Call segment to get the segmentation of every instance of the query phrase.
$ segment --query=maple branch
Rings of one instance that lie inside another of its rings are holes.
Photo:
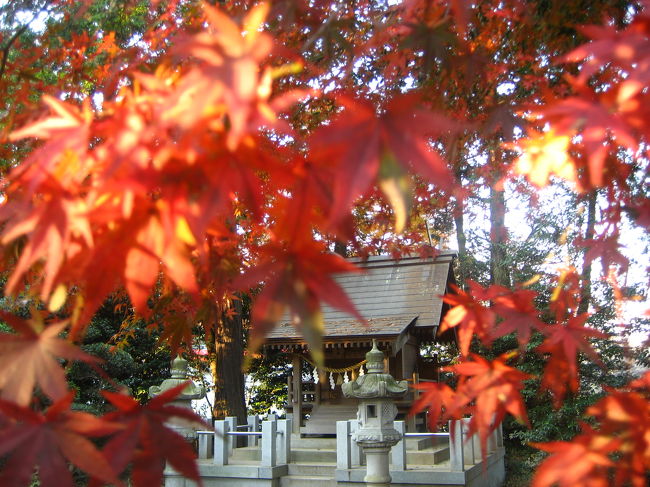
[[[48,7],[47,3],[41,7],[38,12],[33,15],[30,21],[25,24],[16,31],[12,37],[8,40],[6,45],[2,49],[2,58],[0,62],[0,80],[3,76],[6,68],[6,64],[8,59],[9,52],[14,42],[27,30],[34,20],[44,13],[48,13],[51,11],[46,7]]]
[[[10,38],[5,46],[2,50],[2,58],[0,62],[0,80],[4,74],[8,57],[9,51],[13,43],[17,40],[20,35],[26,31],[29,26],[31,22],[24,25],[14,33],[14,35]]]

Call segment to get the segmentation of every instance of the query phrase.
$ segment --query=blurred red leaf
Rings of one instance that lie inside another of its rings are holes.
[[[443,296],[443,302],[455,306],[446,313],[440,327],[439,333],[444,333],[447,329],[457,328],[460,350],[463,357],[468,355],[472,337],[475,333],[479,338],[489,344],[491,340],[491,332],[495,319],[494,313],[482,303],[494,298],[494,291],[484,288],[470,279],[467,283],[471,292],[466,292],[454,285],[450,285],[455,294],[447,294]]]
[[[426,409],[428,413],[427,417],[430,430],[434,431],[444,420],[458,417],[459,405],[465,403],[465,401],[459,401],[456,392],[446,384],[438,382],[433,383],[429,382],[422,382],[424,383],[415,384],[414,388],[421,392],[419,397],[412,405],[409,414],[415,414]]]
[[[358,268],[338,255],[326,252],[322,244],[314,241],[301,243],[301,239],[297,238],[292,241],[293,247],[287,248],[277,245],[268,245],[264,248],[266,260],[252,268],[236,281],[237,286],[250,287],[264,281],[264,288],[255,300],[252,312],[251,321],[252,328],[248,347],[254,351],[263,341],[267,334],[277,323],[285,311],[289,311],[289,315],[297,318],[296,324],[309,344],[312,356],[319,364],[322,359],[321,339],[322,331],[322,316],[319,303],[324,302],[353,316],[361,322],[365,321],[348,297],[333,278],[333,274],[349,272],[359,272]]]
[[[123,472],[128,465],[132,463],[132,480],[135,487],[148,487],[162,484],[164,467],[166,462],[183,475],[201,485],[201,481],[195,461],[195,457],[191,444],[167,425],[172,417],[192,423],[202,423],[202,419],[188,409],[169,404],[187,387],[187,383],[183,383],[151,399],[145,406],[131,397],[106,391],[101,392],[117,410],[104,416],[106,420],[123,425],[123,429],[111,438],[102,450],[115,472]]]
[[[509,352],[503,354],[491,361],[472,353],[469,361],[465,361],[447,368],[460,376],[457,388],[457,399],[463,401],[455,407],[464,407],[470,405],[469,411],[472,415],[470,420],[468,434],[478,433],[484,458],[487,458],[487,440],[490,433],[494,431],[503,420],[507,412],[519,421],[528,424],[528,419],[525,406],[520,393],[523,388],[523,381],[530,377],[524,373],[505,364],[512,357],[517,353]]]
[[[22,406],[27,406],[32,400],[35,386],[39,387],[41,391],[53,400],[58,400],[65,396],[68,390],[64,372],[58,358],[96,362],[96,358],[86,354],[77,347],[58,337],[67,327],[67,322],[45,325],[37,314],[28,322],[0,310],[0,318],[16,330],[16,334],[0,333],[0,386],[2,398],[13,401]]]
[[[493,337],[497,338],[511,333],[516,332],[518,341],[522,349],[529,340],[532,332],[536,330],[540,331],[544,329],[546,325],[538,317],[539,313],[534,303],[537,293],[530,290],[522,290],[510,291],[504,290],[505,292],[495,297],[493,301],[494,305],[492,309],[504,319],[498,323],[492,332]]]
[[[0,476],[0,482],[7,487],[23,487],[30,484],[34,472],[37,467],[41,487],[73,487],[73,481],[67,460],[93,478],[118,486],[122,485],[106,459],[88,437],[102,437],[121,429],[121,426],[84,412],[70,411],[70,407],[74,394],[71,393],[56,402],[43,414],[4,400],[0,400],[0,414],[11,420],[0,431],[0,457],[6,457]]]
[[[375,105],[367,100],[340,95],[337,100],[344,108],[343,112],[329,125],[320,128],[312,138],[315,157],[337,162],[333,201],[330,218],[337,223],[348,212],[355,199],[366,193],[378,174],[381,160],[386,154],[395,159],[404,170],[413,170],[444,190],[452,190],[453,178],[445,162],[429,145],[427,136],[439,135],[456,130],[457,124],[442,116],[421,108],[421,101],[417,96],[405,95],[397,97],[389,103],[383,113],[378,114]]]

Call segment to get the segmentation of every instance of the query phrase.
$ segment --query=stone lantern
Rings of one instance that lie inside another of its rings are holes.
[[[196,385],[189,379],[188,366],[188,362],[178,355],[172,362],[171,367],[171,378],[165,380],[158,386],[151,386],[149,389],[149,397],[153,398],[181,384],[189,381],[188,385],[170,404],[174,406],[192,409],[191,404],[192,400],[200,399],[205,396],[205,389],[201,386]],[[192,442],[198,437],[193,423],[182,418],[173,418],[169,423],[169,427],[191,442]]]
[[[352,435],[352,439],[362,448],[366,456],[367,472],[364,480],[368,485],[377,486],[388,485],[391,480],[389,469],[389,457],[390,449],[401,439],[401,435],[394,427],[394,420],[397,414],[397,408],[394,403],[394,399],[402,397],[408,392],[408,386],[406,381],[397,382],[389,373],[384,373],[384,353],[378,349],[374,339],[373,348],[366,355],[366,365],[367,373],[354,381],[342,385],[342,390],[345,397],[351,397],[359,399],[358,416],[360,423],[358,430]]]

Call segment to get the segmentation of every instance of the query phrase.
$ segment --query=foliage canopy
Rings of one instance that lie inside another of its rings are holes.
[[[540,388],[550,393],[557,407],[579,386],[579,362],[602,363],[591,339],[605,335],[589,325],[591,274],[599,271],[622,309],[629,294],[623,283],[630,264],[620,241],[627,229],[650,227],[650,202],[647,183],[650,92],[650,3],[613,1],[493,0],[317,1],[288,0],[254,5],[244,1],[222,2],[219,7],[187,0],[135,2],[24,1],[2,6],[0,79],[4,169],[1,237],[7,294],[25,293],[43,303],[49,313],[34,311],[29,319],[3,315],[15,333],[0,333],[0,455],[9,457],[1,481],[18,486],[46,456],[56,459],[48,474],[65,482],[68,460],[99,482],[113,482],[129,468],[136,487],[159,482],[165,458],[190,478],[198,478],[191,454],[163,424],[168,417],[188,414],[167,404],[173,397],[164,395],[143,406],[124,394],[104,392],[117,410],[100,419],[72,410],[60,360],[93,361],[78,347],[94,314],[109,294],[123,287],[139,316],[157,318],[173,352],[191,348],[194,326],[217,331],[237,294],[264,283],[252,306],[250,346],[253,351],[286,310],[292,314],[319,362],[323,301],[362,319],[332,275],[357,269],[332,251],[336,244],[362,256],[376,251],[434,253],[429,224],[444,235],[454,221],[459,235],[466,202],[486,196],[494,213],[489,286],[469,280],[445,300],[452,306],[442,327],[458,330],[462,360],[449,369],[459,377],[455,388],[440,384],[426,390],[419,406],[432,408],[432,417],[446,419],[470,414],[483,443],[506,413],[526,423],[527,414],[519,392],[527,375],[506,363],[518,353],[535,351],[544,361]],[[591,419],[573,440],[536,445],[552,454],[537,471],[533,485],[644,485],[650,461],[649,374],[614,389],[586,411]],[[569,263],[524,280],[507,271],[501,246],[508,238],[498,223],[505,191],[522,196],[532,205],[548,186],[569,189],[580,204],[595,201],[600,209],[581,237],[558,236],[556,246]],[[491,360],[469,351],[472,336],[488,347],[495,339],[515,332],[518,344]],[[87,437],[108,437],[101,452]],[[172,459],[165,445],[176,445],[183,454]],[[549,304],[541,315],[540,300]]]

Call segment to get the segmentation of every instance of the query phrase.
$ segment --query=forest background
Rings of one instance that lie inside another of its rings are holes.
[[[450,380],[425,389],[419,408],[429,408],[432,423],[468,414],[483,440],[506,414],[508,440],[552,453],[538,468],[533,485],[645,485],[650,458],[649,375],[639,372],[648,365],[647,253],[649,216],[647,151],[650,62],[648,4],[628,1],[313,1],[287,0],[270,3],[170,1],[139,2],[25,0],[0,4],[3,201],[0,212],[5,279],[4,320],[8,327],[0,336],[0,454],[5,485],[28,485],[37,466],[42,485],[68,478],[68,461],[97,481],[115,483],[129,473],[135,485],[158,485],[165,459],[190,478],[197,478],[191,451],[162,424],[168,417],[187,414],[168,406],[169,396],[146,402],[146,388],[159,379],[169,352],[191,354],[196,345],[205,346],[217,393],[213,415],[244,414],[242,377],[236,364],[250,365],[266,332],[288,308],[310,343],[313,359],[320,362],[321,301],[356,314],[331,275],[356,270],[338,255],[431,253],[451,245],[458,249],[458,292],[445,298],[452,308],[441,327],[457,330],[460,357],[448,369]],[[137,402],[126,395],[110,376],[129,386]],[[542,460],[524,448],[526,467]]]

